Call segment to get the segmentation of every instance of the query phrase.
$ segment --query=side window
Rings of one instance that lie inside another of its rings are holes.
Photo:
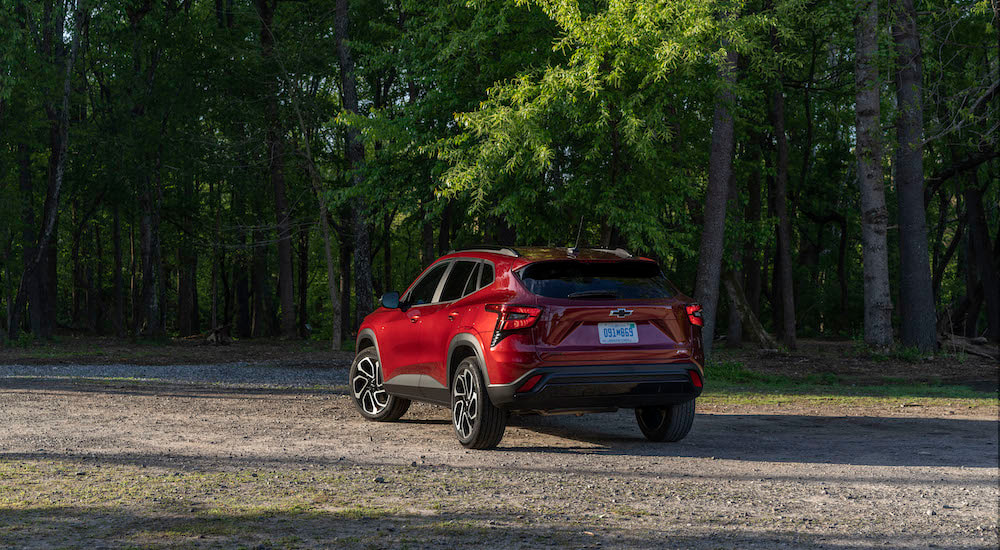
[[[410,305],[418,305],[430,303],[432,300],[441,278],[448,268],[449,262],[444,262],[434,267],[428,272],[417,282],[409,293],[406,302]]]
[[[470,276],[466,284],[463,292],[463,296],[470,294],[478,290],[479,286],[478,287],[479,274],[481,270],[482,262],[476,264],[476,268],[475,269]]]
[[[488,263],[484,263],[482,273],[480,279],[479,288],[485,287],[491,284],[494,280],[494,267]]]
[[[468,281],[477,266],[477,262],[469,261],[456,261],[443,288],[439,301],[444,302],[455,300],[462,297]]]

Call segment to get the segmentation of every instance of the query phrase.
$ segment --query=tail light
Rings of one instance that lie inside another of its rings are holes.
[[[689,318],[689,322],[693,325],[703,327],[702,308],[700,304],[690,304],[686,306],[686,312]]]
[[[485,307],[486,311],[498,314],[498,318],[492,340],[491,347],[496,345],[504,338],[513,332],[531,327],[536,323],[541,312],[541,307],[519,305],[499,304],[487,304]]]

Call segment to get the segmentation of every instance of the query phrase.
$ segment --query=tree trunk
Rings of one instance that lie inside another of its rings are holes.
[[[345,231],[341,233],[339,258],[340,276],[339,284],[341,309],[340,324],[344,339],[351,334],[352,316],[351,297],[352,275],[352,265],[351,261],[353,254],[349,232]],[[345,221],[344,223],[345,227],[349,222]]]
[[[36,254],[36,240],[35,229],[36,225],[33,195],[33,181],[30,165],[30,153],[27,145],[21,142],[18,147],[19,176],[20,190],[22,198],[22,214],[23,218],[22,231],[23,247],[22,254],[23,269],[26,273],[31,267]],[[30,329],[33,335],[40,336],[41,332],[41,321],[44,314],[42,310],[43,303],[41,281],[39,277],[32,277],[24,281],[27,300]],[[20,329],[20,320],[24,308],[9,304],[10,314],[8,321],[8,329],[12,339]]]
[[[731,287],[726,287],[729,297],[729,317],[727,325],[727,347],[738,348],[742,346],[742,337],[743,331],[742,316],[736,303],[737,298],[730,293]],[[726,208],[738,219],[741,214],[738,208],[739,202],[739,192],[735,178],[735,173],[731,172],[728,188],[730,205]],[[741,266],[743,246],[734,246],[732,259],[733,265]],[[743,279],[742,273],[738,268],[732,272],[735,282]],[[746,302],[745,296],[741,298]]]
[[[352,208],[354,239],[355,292],[357,317],[362,318],[372,311],[373,305],[371,267],[371,255],[370,236],[367,217],[366,202],[363,195],[359,193],[355,199]],[[336,44],[341,75],[341,92],[343,107],[347,113],[358,114],[358,99],[354,65],[350,48],[348,0],[336,0],[335,24]],[[346,131],[346,147],[348,166],[353,172],[353,183],[356,188],[360,189],[364,183],[361,171],[365,154],[358,130],[352,126]]]
[[[308,336],[308,330],[307,299],[309,256],[309,230],[302,230],[299,235],[299,251],[298,288],[298,311],[299,315],[298,324],[299,335],[304,338]]]
[[[383,230],[385,241],[383,252],[383,284],[385,293],[393,290],[392,275],[392,262],[391,258],[392,242],[392,222],[394,217],[392,213],[386,212],[384,215]]]
[[[122,256],[121,227],[118,203],[114,203],[112,215],[113,219],[113,232],[114,264],[112,278],[114,297],[114,309],[112,323],[115,334],[118,338],[123,338],[126,332],[124,283],[122,273],[123,263]]]
[[[901,338],[904,346],[912,346],[926,352],[937,348],[936,317],[930,269],[924,198],[922,130],[923,132],[923,114],[921,100],[921,54],[913,0],[894,0],[895,20],[893,24],[893,35],[897,51],[896,91],[899,114],[897,125],[896,182],[899,216],[900,254],[900,315],[902,323]]]
[[[140,200],[140,251],[142,268],[141,317],[135,320],[143,324],[136,332],[148,336],[159,337],[164,331],[160,321],[162,308],[160,288],[162,284],[160,236],[160,206],[158,189],[154,189],[154,179],[147,174],[143,178]]]
[[[246,242],[246,230],[242,229],[245,210],[245,198],[240,190],[234,185],[231,197],[232,211],[237,224],[241,226],[238,236],[239,243],[243,248],[233,256],[232,264],[235,290],[236,314],[236,333],[239,338],[252,338],[252,312],[250,298],[250,278],[247,273],[252,270],[255,265],[252,259],[247,257]],[[256,257],[252,251],[250,257]]]
[[[452,201],[446,200],[439,223],[438,242],[438,256],[446,254],[450,246],[450,236],[452,224]]]
[[[269,78],[267,91],[267,145],[269,173],[274,195],[274,204],[278,236],[277,244],[279,275],[278,285],[281,313],[281,335],[285,338],[295,338],[297,332],[293,280],[293,265],[291,235],[291,228],[284,173],[283,133],[278,111],[278,87],[276,78]],[[270,64],[274,59],[274,37],[272,33],[273,18],[277,0],[270,4],[268,0],[257,0],[257,8],[261,21],[260,42],[265,63]]]
[[[742,269],[745,280],[744,286],[746,299],[753,314],[759,318],[759,308],[761,292],[761,268],[757,246],[755,241],[747,239],[744,244],[744,250],[742,256]],[[762,138],[759,134],[755,133],[751,139],[753,150],[753,168],[748,181],[748,201],[744,215],[745,221],[755,227],[759,224],[762,211],[761,190],[761,172],[759,164],[760,145]]]
[[[979,278],[982,283],[987,315],[987,338],[995,342],[1000,341],[1000,273],[997,269],[994,261],[992,245],[987,230],[988,226],[982,202],[983,191],[973,177],[973,183],[965,187],[966,216],[968,220],[970,248],[974,257],[969,268],[978,270]]]
[[[878,60],[878,3],[874,0],[858,0],[859,14],[855,22],[856,46],[855,78],[856,88],[856,152],[861,200],[862,241],[864,280],[864,331],[866,344],[880,348],[888,348],[892,343],[891,309],[887,248],[888,213],[885,202],[882,162]]]
[[[421,226],[421,267],[427,267],[435,258],[433,251],[433,226],[430,220],[430,215],[433,201],[429,200],[423,204],[422,212],[424,217]]]
[[[776,161],[775,193],[774,197],[775,213],[778,219],[777,238],[777,247],[778,267],[780,271],[780,287],[775,289],[775,293],[780,295],[780,304],[782,312],[782,327],[781,336],[783,344],[790,349],[796,349],[796,324],[794,300],[794,287],[793,266],[791,258],[791,225],[787,207],[788,157],[788,146],[785,128],[784,97],[779,80],[778,86],[771,92],[770,116],[775,135],[777,156]]]
[[[752,311],[746,299],[737,277],[733,272],[727,270],[722,279],[734,309],[738,311],[745,329],[749,337],[761,348],[773,349],[777,347],[777,343],[763,328],[757,317]]]
[[[719,70],[721,85],[716,95],[711,144],[708,185],[696,283],[696,298],[703,307],[703,344],[706,361],[710,358],[716,322],[720,280],[724,247],[725,222],[729,179],[731,174],[734,149],[734,120],[729,110],[735,100],[732,90],[735,81],[738,56],[734,48],[727,52],[726,60]]]

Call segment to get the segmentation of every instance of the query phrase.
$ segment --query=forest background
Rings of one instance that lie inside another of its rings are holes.
[[[481,243],[572,246],[620,247],[657,260],[676,285],[704,304],[707,335],[770,346],[769,333],[789,349],[802,337],[854,338],[872,347],[935,350],[940,333],[1000,340],[1000,19],[996,0],[722,0],[123,0],[0,0],[0,338],[5,346],[68,333],[150,338],[194,335],[222,327],[236,338],[326,339],[350,348],[352,333],[383,291],[403,289],[429,262],[451,249]]]

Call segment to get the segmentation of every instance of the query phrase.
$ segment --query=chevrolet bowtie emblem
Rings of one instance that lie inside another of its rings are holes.
[[[621,318],[627,317],[633,313],[633,310],[622,308],[610,311],[610,316]]]

